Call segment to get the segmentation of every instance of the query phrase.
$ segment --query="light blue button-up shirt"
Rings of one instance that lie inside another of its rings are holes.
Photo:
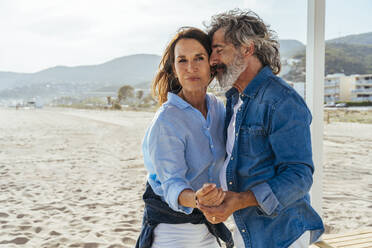
[[[168,101],[163,104],[157,112],[145,135],[142,146],[145,166],[148,172],[148,181],[154,192],[162,198],[173,210],[190,214],[193,209],[179,205],[178,200],[179,194],[186,189],[192,189],[195,191],[202,187],[204,183],[210,182],[219,185],[219,172],[222,167],[225,155],[225,141],[223,131],[224,127],[225,109],[222,102],[218,101],[214,95],[206,94],[206,102],[208,110],[206,119],[200,112],[178,96],[172,93],[168,93]]]

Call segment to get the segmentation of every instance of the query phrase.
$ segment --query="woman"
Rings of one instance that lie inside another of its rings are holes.
[[[176,34],[166,49],[161,61],[158,72],[153,82],[153,91],[158,98],[161,105],[145,135],[142,148],[144,157],[145,166],[149,174],[147,187],[144,195],[145,207],[143,225],[136,247],[142,248],[149,247],[155,248],[160,247],[218,247],[219,238],[225,241],[228,248],[233,246],[230,232],[223,224],[213,225],[207,221],[203,215],[197,208],[198,203],[211,206],[219,205],[224,200],[224,194],[221,189],[217,189],[219,182],[219,171],[223,164],[225,153],[225,143],[223,133],[225,110],[223,104],[212,95],[206,94],[207,88],[212,79],[209,64],[209,56],[211,52],[211,43],[209,37],[201,30],[194,28],[184,28]],[[206,187],[202,188],[204,183],[211,183]]]

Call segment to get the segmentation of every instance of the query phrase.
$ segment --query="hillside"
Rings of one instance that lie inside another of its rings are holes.
[[[280,44],[280,52],[281,58],[288,58],[294,55],[305,48],[305,45],[299,41],[295,40],[279,40]]]
[[[85,65],[72,67],[64,66],[58,66],[50,68],[34,73],[0,72],[0,100],[9,99],[22,99],[38,96],[48,100],[56,97],[67,96],[74,96],[78,97],[106,92],[116,92],[119,87],[123,85],[130,85],[136,88],[148,89],[160,62],[160,56],[147,54],[138,54],[134,55],[120,57],[98,65]],[[372,73],[372,32],[362,34],[346,36],[326,41],[325,74],[342,73],[347,75],[354,74],[367,74]],[[281,74],[285,79],[296,82],[305,82],[305,45],[296,40],[280,40],[280,52],[283,62],[283,69]]]
[[[352,44],[367,45],[371,45],[372,43],[372,32],[370,32],[366,33],[353,35],[350,35],[334,39],[328,40],[327,43],[347,44]]]
[[[71,67],[63,66],[58,66],[35,73],[25,74],[5,72],[0,72],[0,90],[18,87],[29,86],[35,84],[55,83],[60,84],[94,84],[117,85],[121,85],[126,84],[134,86],[145,81],[151,81],[160,61],[160,57],[156,55],[142,54],[138,54],[136,55],[126,56],[115,59],[102,64]]]
[[[368,74],[372,73],[372,32],[363,34],[347,36],[332,40],[326,41],[325,56],[325,75],[337,73],[344,73],[345,75],[358,74]],[[306,65],[305,48],[291,57],[300,61],[293,65],[290,69],[288,73],[283,76],[285,79],[296,82],[305,82],[305,69]]]

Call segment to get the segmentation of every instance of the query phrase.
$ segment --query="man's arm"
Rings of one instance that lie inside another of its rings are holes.
[[[304,102],[296,96],[290,95],[285,99],[276,105],[271,116],[269,139],[271,147],[275,155],[275,165],[276,175],[271,179],[255,186],[251,190],[254,194],[263,213],[267,215],[276,215],[283,209],[304,196],[309,191],[313,181],[312,178],[313,169],[310,127],[311,119],[311,115]]]

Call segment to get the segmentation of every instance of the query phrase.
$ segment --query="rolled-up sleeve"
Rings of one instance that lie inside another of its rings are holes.
[[[272,215],[274,211],[274,210],[278,210],[281,208],[278,200],[268,184],[266,183],[261,183],[251,188],[252,193],[254,194],[257,201],[260,209],[265,213],[268,215]]]
[[[291,95],[276,106],[272,114],[271,127],[271,131],[269,135],[270,144],[275,155],[275,167],[276,175],[271,179],[252,188],[252,190],[262,211],[268,215],[276,214],[289,205],[306,195],[309,191],[313,182],[312,177],[313,169],[310,128],[311,115],[305,104],[299,99]]]
[[[168,123],[164,123],[160,122],[154,125],[148,137],[148,141],[149,155],[156,172],[157,177],[161,184],[164,194],[163,196],[166,202],[173,210],[189,214],[193,211],[193,208],[185,207],[178,204],[178,198],[181,192],[186,189],[193,189],[186,178],[188,167],[185,160],[185,147],[186,145],[183,137],[178,137],[174,126]]]

